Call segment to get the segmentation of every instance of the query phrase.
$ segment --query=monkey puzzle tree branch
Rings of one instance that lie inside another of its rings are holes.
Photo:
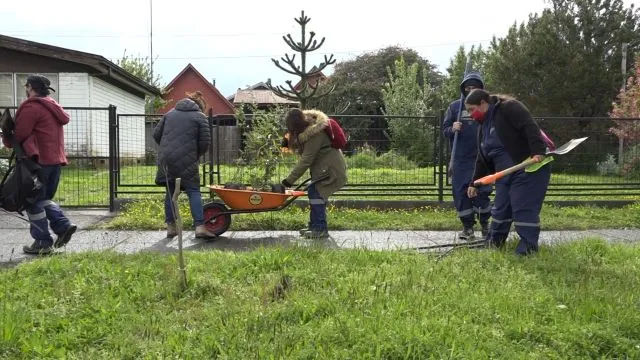
[[[332,54],[328,57],[324,54],[324,61],[312,70],[307,72],[307,67],[306,57],[307,53],[318,49],[324,44],[325,38],[323,37],[319,42],[316,38],[316,33],[311,31],[307,40],[305,27],[310,22],[310,18],[305,15],[303,10],[301,16],[294,19],[301,26],[301,40],[296,42],[289,33],[282,37],[285,43],[293,50],[300,54],[301,66],[294,65],[295,55],[291,57],[287,54],[281,58],[282,64],[277,60],[271,59],[277,67],[289,74],[300,76],[301,89],[296,89],[291,80],[286,81],[288,89],[282,86],[272,86],[270,78],[267,82],[267,86],[278,96],[292,100],[299,100],[301,108],[305,109],[307,100],[320,97],[327,95],[335,90],[335,85],[325,90],[320,91],[319,86],[320,79],[316,79],[315,84],[310,83],[310,77],[320,74],[326,67],[336,62]],[[284,64],[288,64],[287,68]]]
[[[293,50],[297,52],[302,52],[306,50],[302,43],[300,42],[295,42],[289,33],[287,36],[283,36],[283,38],[286,44]]]

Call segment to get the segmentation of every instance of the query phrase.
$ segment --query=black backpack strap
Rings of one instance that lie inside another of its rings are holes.
[[[1,191],[8,177],[14,169],[15,167],[15,162],[14,164],[15,156],[15,151],[12,151],[12,152],[9,159],[9,165],[0,183],[0,191]]]

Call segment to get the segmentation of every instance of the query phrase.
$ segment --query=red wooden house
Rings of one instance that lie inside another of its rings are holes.
[[[207,80],[193,65],[189,63],[165,88],[168,92],[162,98],[168,102],[164,107],[159,110],[160,113],[166,113],[174,107],[177,101],[186,97],[185,93],[199,91],[203,94],[208,107],[204,113],[209,115],[209,109],[212,110],[213,115],[224,114],[234,114],[234,105],[226,99],[215,86],[215,85]]]

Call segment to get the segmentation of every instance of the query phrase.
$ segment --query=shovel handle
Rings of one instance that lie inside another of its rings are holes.
[[[474,181],[473,185],[476,187],[494,184],[498,180],[505,176],[527,167],[535,163],[535,160],[532,158],[530,158],[518,164],[506,169],[487,176],[481,178]]]

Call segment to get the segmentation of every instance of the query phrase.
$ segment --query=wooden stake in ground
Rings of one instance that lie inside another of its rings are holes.
[[[179,212],[178,198],[181,192],[180,187],[181,179],[177,177],[174,192],[172,198],[172,204],[175,221],[176,226],[178,235],[178,249],[179,269],[181,277],[181,285],[183,292],[187,287],[186,270],[184,262],[183,251],[182,245],[183,243],[182,233],[183,227],[182,221]]]

